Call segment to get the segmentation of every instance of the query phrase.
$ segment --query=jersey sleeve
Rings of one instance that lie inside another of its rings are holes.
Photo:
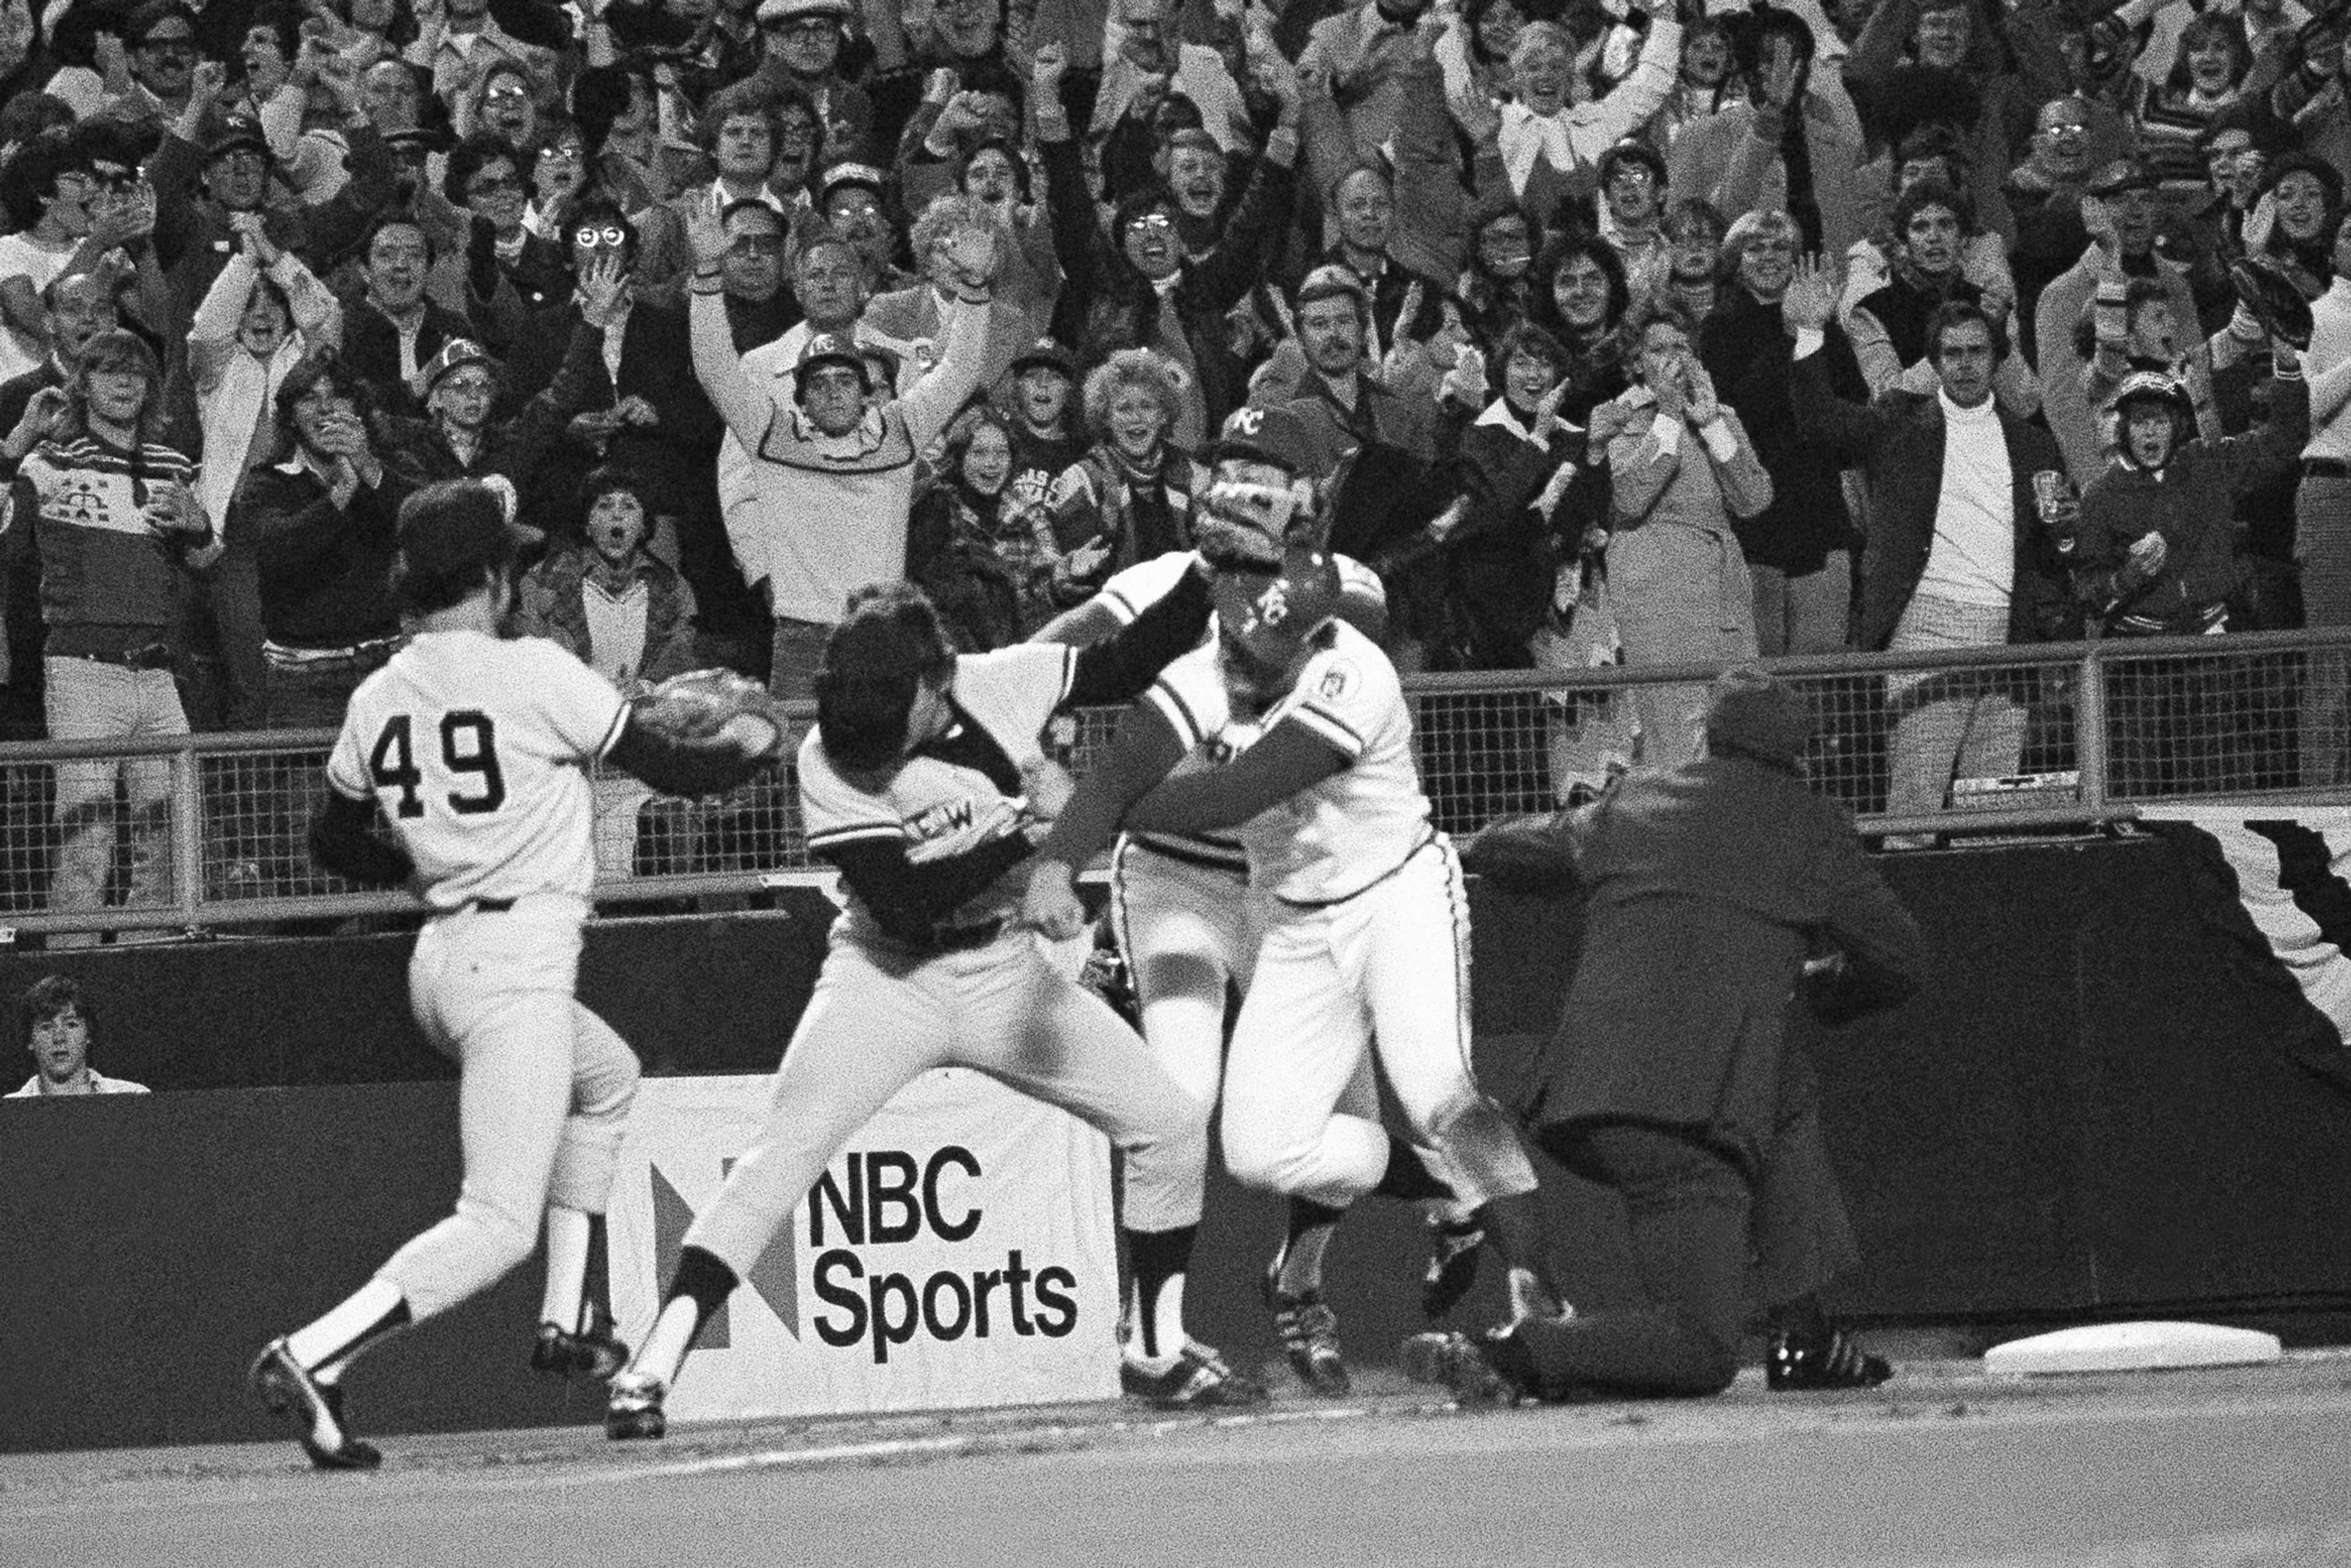
[[[1116,618],[1122,625],[1132,623],[1141,612],[1170,591],[1194,564],[1195,552],[1170,551],[1130,566],[1111,576],[1092,601]]]
[[[1230,721],[1229,704],[1217,660],[1217,644],[1213,640],[1168,665],[1144,698],[1169,723],[1186,751],[1219,735]]]
[[[355,704],[348,714],[327,760],[326,768],[329,784],[335,792],[355,801],[372,802],[374,797],[366,765],[359,732],[358,710]]]
[[[1351,761],[1364,757],[1384,727],[1393,721],[1404,702],[1401,685],[1389,663],[1366,640],[1343,638],[1335,647],[1316,655],[1301,674],[1289,716],[1312,728]]]
[[[601,758],[616,743],[626,721],[628,705],[612,684],[560,646],[545,639],[527,639],[521,645],[531,647],[537,662],[528,670],[537,700],[554,737],[557,754],[584,762]]]
[[[814,855],[858,841],[901,841],[904,836],[898,815],[886,800],[850,784],[834,770],[823,751],[820,735],[811,727],[799,749],[796,770],[809,850]]]
[[[1080,650],[1061,644],[1022,643],[984,653],[958,655],[952,690],[955,700],[995,735],[1016,763],[1026,763],[1038,753],[1037,737],[1068,695],[1075,675]]]

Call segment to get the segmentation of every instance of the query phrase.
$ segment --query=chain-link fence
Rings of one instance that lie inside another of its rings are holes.
[[[1812,785],[1851,806],[1865,830],[1897,844],[2126,819],[2138,802],[2190,796],[2337,799],[2351,778],[2351,632],[2143,641],[1782,660],[1772,667],[1808,696],[1819,724],[1804,766]],[[306,850],[307,826],[323,794],[326,732],[291,732],[97,744],[32,743],[0,747],[0,920],[67,941],[118,927],[126,936],[192,927],[264,930],[413,906],[402,894],[360,891],[319,869]],[[1422,676],[1409,679],[1421,772],[1439,827],[1459,835],[1504,814],[1552,809],[1590,796],[1640,754],[1634,689],[1665,685],[1695,720],[1713,666]],[[594,778],[599,901],[621,903],[749,891],[815,878],[789,771],[716,800],[679,800],[608,769]],[[1048,747],[1080,773],[1114,732],[1115,714],[1091,711],[1053,723]]]

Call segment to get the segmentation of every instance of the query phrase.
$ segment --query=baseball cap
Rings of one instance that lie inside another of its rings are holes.
[[[2153,190],[2159,187],[2160,181],[2153,166],[2144,160],[2135,157],[2116,158],[2101,166],[2092,177],[2087,185],[2088,193],[2103,198],[2116,195],[2134,190]]]
[[[259,121],[256,117],[240,111],[228,115],[219,121],[207,145],[206,154],[208,159],[220,157],[234,150],[250,148],[268,156],[272,151]]]
[[[1277,465],[1294,476],[1311,475],[1316,467],[1313,444],[1304,418],[1286,407],[1264,408],[1244,406],[1227,417],[1217,439],[1203,455],[1211,463],[1227,458],[1249,458]]]
[[[1343,584],[1335,561],[1325,552],[1295,549],[1286,553],[1279,570],[1270,572],[1234,570],[1217,572],[1210,586],[1221,635],[1263,658],[1280,659],[1293,652],[1336,617]]]
[[[762,0],[756,12],[756,20],[760,23],[818,16],[846,20],[852,15],[852,8],[847,0]]]
[[[464,479],[434,483],[402,501],[398,517],[398,546],[407,568],[417,574],[441,578],[459,577],[509,560],[514,547],[502,500],[490,486],[476,480]]]
[[[836,190],[848,185],[868,189],[879,197],[886,193],[887,177],[883,170],[872,164],[852,161],[830,164],[820,175],[816,199],[820,209]]]
[[[1744,664],[1727,669],[1710,685],[1705,728],[1710,745],[1793,768],[1812,737],[1814,721],[1809,706],[1801,695],[1757,665]]]
[[[453,338],[418,371],[418,396],[429,396],[442,380],[461,367],[472,364],[485,364],[496,371],[498,362],[477,342],[465,338]]]
[[[1362,308],[1368,310],[1372,303],[1370,293],[1355,272],[1350,267],[1334,263],[1319,266],[1311,270],[1298,287],[1294,302],[1299,308],[1318,299],[1343,296],[1354,299]]]
[[[1031,368],[1050,368],[1073,380],[1076,375],[1076,363],[1073,356],[1049,336],[1040,339],[1012,360],[1007,373],[1014,379]]]
[[[870,376],[864,350],[846,334],[819,333],[811,336],[804,345],[793,369],[796,382],[812,369],[822,364],[837,364],[856,370],[862,382],[870,383]]]
[[[2128,402],[2155,401],[2162,402],[2175,413],[2193,416],[2193,402],[2186,386],[2180,380],[2164,371],[2147,370],[2131,372],[2123,379],[2109,401],[2110,407],[2120,411]]]

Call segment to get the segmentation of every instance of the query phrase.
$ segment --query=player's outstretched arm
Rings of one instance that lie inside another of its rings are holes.
[[[1574,883],[1580,849],[1589,819],[1590,808],[1520,815],[1490,822],[1458,846],[1464,870],[1488,878],[1500,885],[1526,892],[1559,892]]]
[[[673,795],[694,797],[722,793],[738,786],[773,761],[779,747],[773,731],[756,727],[747,716],[737,716],[708,737],[689,737],[663,729],[634,704],[626,725],[607,757],[611,762],[656,789]]]
[[[377,812],[373,801],[360,801],[329,790],[325,806],[314,816],[309,831],[309,848],[314,860],[328,871],[362,884],[377,886],[398,885],[407,882],[415,869],[406,851],[378,837],[371,831]]]
[[[1074,890],[1075,873],[1108,848],[1130,806],[1166,776],[1183,758],[1186,745],[1170,722],[1152,706],[1139,704],[1127,709],[1110,747],[1095,758],[1037,851],[1023,895],[1021,920],[1054,940],[1067,940],[1082,928],[1086,916]]]
[[[1200,643],[1214,610],[1207,581],[1201,570],[1187,570],[1176,585],[1108,640],[1080,649],[1064,706],[1106,706],[1126,702],[1144,692],[1165,666]]]
[[[1353,759],[1335,747],[1320,731],[1293,718],[1281,721],[1261,739],[1220,768],[1165,779],[1126,814],[1125,826],[1134,831],[1183,833],[1235,827],[1348,768]]]

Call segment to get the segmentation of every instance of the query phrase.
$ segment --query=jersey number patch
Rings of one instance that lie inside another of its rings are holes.
[[[441,765],[449,773],[477,776],[480,788],[474,793],[451,789],[445,798],[451,809],[463,816],[496,811],[506,799],[505,783],[496,751],[494,722],[487,715],[474,709],[447,712],[440,719]],[[415,759],[411,716],[401,714],[387,719],[369,756],[369,768],[377,789],[398,791],[394,815],[403,820],[423,816],[426,808],[419,791],[424,778]]]

